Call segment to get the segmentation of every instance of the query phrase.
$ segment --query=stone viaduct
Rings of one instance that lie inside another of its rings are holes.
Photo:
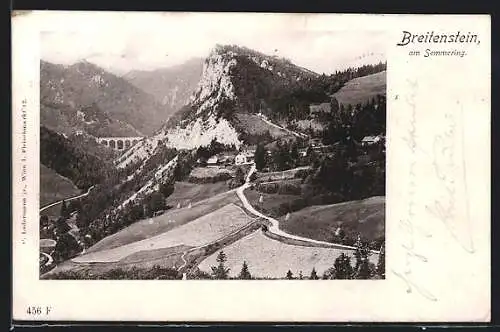
[[[124,151],[128,149],[144,138],[145,137],[97,137],[96,139],[98,143],[102,144],[111,148],[115,150],[122,151]]]

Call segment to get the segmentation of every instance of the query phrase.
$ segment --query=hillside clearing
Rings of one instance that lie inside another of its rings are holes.
[[[229,179],[233,176],[233,172],[227,168],[221,167],[196,167],[190,173],[188,181],[194,183],[213,183],[218,182],[225,181]]]
[[[213,212],[198,218],[190,222],[154,237],[107,250],[95,252],[74,258],[73,261],[78,263],[93,262],[114,262],[119,261],[128,256],[147,250],[155,250],[165,248],[169,248],[183,245],[192,247],[196,247],[210,243],[229,234],[253,221],[242,209],[234,204],[227,204],[227,205]]]
[[[81,192],[73,183],[72,181],[60,175],[51,169],[40,163],[40,208],[48,204],[70,197],[77,195]],[[60,208],[60,204],[48,209],[43,214],[53,216],[59,215]]]
[[[287,221],[285,216],[279,217],[280,227],[285,232],[322,241],[331,241],[338,242],[334,237],[336,229],[340,226],[346,234],[346,237],[354,241],[359,233],[363,239],[370,241],[380,240],[384,238],[385,234],[385,197],[376,196],[362,200],[345,202],[337,204],[309,206],[296,212],[290,213]]]
[[[359,103],[364,104],[377,95],[386,95],[386,70],[378,73],[361,77],[348,81],[339,91],[334,94],[334,96],[340,103],[345,105],[350,104],[354,106]]]
[[[186,182],[176,182],[174,187],[174,191],[166,200],[167,205],[176,207],[178,203],[181,207],[185,207],[190,203],[194,203],[208,198],[213,197],[224,192],[228,190],[228,188],[225,182],[210,183],[202,184],[198,184]]]
[[[103,239],[87,250],[88,253],[107,249],[111,249],[131,243],[149,238],[170,230],[181,225],[212,212],[230,203],[240,204],[239,200],[234,191],[229,191],[192,204],[190,209],[189,206],[177,209],[175,207],[156,217],[139,221],[129,226],[122,230]]]
[[[260,117],[254,114],[250,114],[236,113],[237,124],[237,128],[242,128],[247,134],[259,136],[260,135],[265,135],[268,131],[272,138],[279,138],[287,136],[290,136],[290,133],[283,129],[276,126],[273,126],[266,122]]]
[[[246,189],[244,193],[251,205],[257,210],[264,214],[275,218],[281,216],[285,214],[289,211],[289,207],[303,199],[298,195],[272,194],[259,192],[255,190],[251,189]]]
[[[230,269],[229,273],[230,277],[236,277],[240,271],[244,260],[248,264],[250,273],[255,277],[260,278],[285,278],[287,271],[290,270],[294,275],[298,277],[300,270],[306,278],[314,267],[320,276],[328,269],[332,267],[337,257],[343,252],[351,256],[353,252],[350,250],[343,250],[330,248],[310,247],[287,244],[268,238],[260,229],[228,246],[224,247],[223,251],[226,254],[227,260],[225,264]],[[209,272],[211,266],[217,266],[216,259],[219,251],[217,251],[199,264],[200,270]],[[376,263],[378,255],[370,255],[370,262]],[[351,262],[354,263],[354,258],[351,258]]]

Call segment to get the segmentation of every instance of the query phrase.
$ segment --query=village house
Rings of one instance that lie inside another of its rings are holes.
[[[219,158],[217,156],[214,156],[210,157],[207,161],[207,167],[213,167],[217,166],[219,162]]]
[[[248,163],[249,162],[253,162],[254,160],[254,158],[256,150],[254,149],[249,149],[243,152],[245,155]]]
[[[226,166],[233,165],[234,163],[235,154],[230,152],[222,152],[217,155],[218,161],[218,165],[222,166]]]
[[[207,158],[203,157],[201,157],[197,159],[196,164],[199,167],[205,167],[207,164]]]
[[[242,152],[237,155],[236,154],[235,160],[235,164],[237,165],[241,165],[247,163],[247,156]]]
[[[331,111],[331,104],[328,102],[324,103],[316,104],[310,104],[309,107],[309,113],[311,117],[316,117],[321,114],[324,113],[330,113]]]
[[[361,144],[363,146],[370,146],[375,144],[381,142],[381,137],[379,136],[366,136],[362,139]]]
[[[310,139],[309,141],[309,145],[313,148],[318,147],[322,145],[321,139],[317,138],[313,138],[315,139]]]

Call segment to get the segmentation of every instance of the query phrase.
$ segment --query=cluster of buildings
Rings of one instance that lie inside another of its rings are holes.
[[[242,165],[254,162],[255,148],[248,148],[242,151],[228,152],[222,152],[207,159],[199,158],[197,161],[198,165],[202,166],[213,167],[227,166],[236,165]]]

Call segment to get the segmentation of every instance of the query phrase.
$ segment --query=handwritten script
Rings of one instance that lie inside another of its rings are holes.
[[[419,82],[415,80],[407,80],[408,86],[410,92],[406,98],[406,102],[410,110],[408,129],[402,138],[410,153],[410,158],[407,177],[408,185],[407,195],[408,199],[404,217],[399,220],[399,227],[405,231],[401,246],[404,251],[404,267],[400,270],[392,268],[392,273],[404,282],[408,294],[416,293],[433,302],[438,301],[437,297],[418,280],[416,270],[424,264],[429,264],[429,258],[417,250],[417,247],[423,247],[428,239],[432,237],[416,216],[415,210],[418,203],[415,196],[417,189],[417,163],[424,161],[429,161],[440,190],[425,193],[429,199],[429,203],[425,205],[425,213],[443,223],[451,238],[467,253],[474,254],[474,244],[472,238],[471,223],[469,214],[467,180],[463,134],[463,108],[457,110],[451,109],[446,111],[439,127],[439,131],[432,135],[426,130],[425,135],[431,135],[431,143],[430,154],[421,145],[419,141],[419,125],[417,119],[417,107],[415,97]],[[463,226],[461,216],[465,216],[465,228],[458,226]]]
[[[417,110],[415,98],[416,92],[418,88],[418,82],[415,80],[407,80],[408,86],[411,92],[406,98],[406,102],[410,108],[410,114],[407,134],[402,138],[410,152],[411,158],[408,171],[408,203],[406,209],[405,218],[400,219],[399,225],[404,231],[406,236],[401,245],[405,254],[404,269],[400,271],[392,269],[392,273],[401,279],[406,284],[406,292],[410,294],[415,291],[427,299],[433,301],[437,301],[436,296],[429,290],[419,283],[418,278],[414,275],[415,264],[427,264],[429,260],[426,256],[420,253],[416,249],[416,244],[424,239],[432,236],[420,225],[415,221],[415,207],[417,203],[415,196],[417,188],[416,179],[416,169],[418,158],[417,152],[425,153],[418,144],[417,127]]]
[[[475,252],[472,236],[467,183],[464,142],[463,133],[457,134],[458,129],[463,129],[463,109],[461,108],[457,111],[450,111],[445,113],[443,124],[443,132],[439,134],[435,135],[433,142],[433,167],[435,175],[445,194],[433,199],[430,204],[426,205],[426,210],[433,216],[443,223],[451,236],[459,245],[464,251],[471,254]],[[465,229],[456,228],[459,219],[463,214],[464,216]],[[460,162],[456,162],[457,151]],[[464,213],[460,213],[461,208],[465,209]],[[461,143],[457,149],[456,142]],[[457,200],[461,206],[457,206]],[[459,140],[456,136],[460,136]]]

